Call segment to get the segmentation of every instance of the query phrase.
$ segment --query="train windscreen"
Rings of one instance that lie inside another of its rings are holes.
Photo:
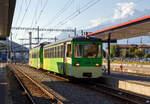
[[[82,57],[87,58],[101,58],[101,45],[97,44],[74,44],[74,58],[84,58]]]

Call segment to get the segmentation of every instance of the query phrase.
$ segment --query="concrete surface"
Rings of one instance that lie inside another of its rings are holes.
[[[150,77],[150,65],[145,65],[131,64],[122,64],[122,69],[121,71],[120,66],[121,64],[116,64],[112,63],[114,64],[111,63],[111,71],[118,72],[123,72],[136,74],[145,75],[149,75]],[[104,64],[107,69],[107,65],[105,62]]]
[[[8,91],[8,87],[7,84],[8,86],[6,79],[6,72],[4,67],[6,67],[2,64],[0,64],[0,104],[7,104],[8,102],[7,101]]]
[[[117,88],[125,90],[139,94],[144,95],[150,97],[150,77],[144,77],[129,75],[125,74],[111,73],[111,75],[110,76],[106,75],[104,75],[104,77],[102,79],[102,83],[104,83],[114,88]]]

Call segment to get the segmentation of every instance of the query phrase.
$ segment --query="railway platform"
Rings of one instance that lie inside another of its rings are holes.
[[[8,88],[7,84],[6,77],[5,65],[0,63],[0,104],[7,104],[8,102],[7,98],[8,92]]]
[[[129,74],[121,73],[112,72],[110,75],[104,74],[104,77],[102,79],[102,83],[104,83],[114,88],[117,88],[129,91],[129,92],[133,92],[138,94],[150,97],[150,77],[148,76],[141,76],[133,75]]]
[[[139,75],[150,76],[150,65],[146,65],[136,64],[119,64],[111,63],[111,71],[116,72],[128,73],[135,74]],[[104,63],[105,67],[107,67],[107,65],[108,64]],[[122,69],[119,67],[122,66]]]

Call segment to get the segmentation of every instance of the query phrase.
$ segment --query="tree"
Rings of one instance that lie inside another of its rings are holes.
[[[2,43],[0,43],[0,50],[6,50],[7,49],[6,45],[5,45]]]
[[[125,58],[127,57],[127,50],[125,49],[123,49],[122,53],[122,57]]]
[[[144,53],[144,49],[140,50],[141,49],[135,49],[134,55],[139,58],[139,59],[143,57],[145,52]]]
[[[115,45],[111,45],[110,48],[110,53],[111,57],[119,57],[120,53],[120,49],[118,45],[114,44]]]
[[[129,48],[128,52],[128,56],[131,58],[132,58],[136,55],[134,55],[135,53],[135,49],[137,48],[134,47],[130,47],[132,48]]]
[[[145,59],[150,58],[150,54],[146,54],[144,57]]]

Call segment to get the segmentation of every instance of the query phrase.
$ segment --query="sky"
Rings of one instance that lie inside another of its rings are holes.
[[[134,19],[130,17],[139,18],[148,15],[150,15],[150,0],[16,0],[16,6],[13,21],[12,27],[35,27],[39,26],[41,28],[55,28],[68,29],[72,29],[77,28],[77,30],[84,29],[92,28],[101,25],[102,28],[104,24],[110,24],[115,21],[120,19],[120,23]],[[21,38],[23,39],[28,39],[29,37],[28,33],[31,31],[19,30],[12,30],[13,37],[13,41],[22,44]],[[58,36],[62,33],[60,32],[40,32],[40,36],[47,38]],[[32,37],[36,37],[37,35],[37,31],[32,31]],[[117,42],[119,43],[126,43],[127,39],[119,41]],[[141,39],[141,37],[136,39],[135,43],[139,43]],[[146,39],[144,35],[141,40],[148,39],[150,39],[150,37]],[[23,43],[28,43],[28,41],[26,40],[27,41],[23,41]],[[147,43],[150,43],[150,41],[146,40]],[[133,39],[129,39],[128,42],[133,43],[129,41]],[[101,29],[100,26],[96,28]],[[42,40],[45,41],[51,41],[49,40]],[[37,42],[35,41],[33,40],[33,42]]]

